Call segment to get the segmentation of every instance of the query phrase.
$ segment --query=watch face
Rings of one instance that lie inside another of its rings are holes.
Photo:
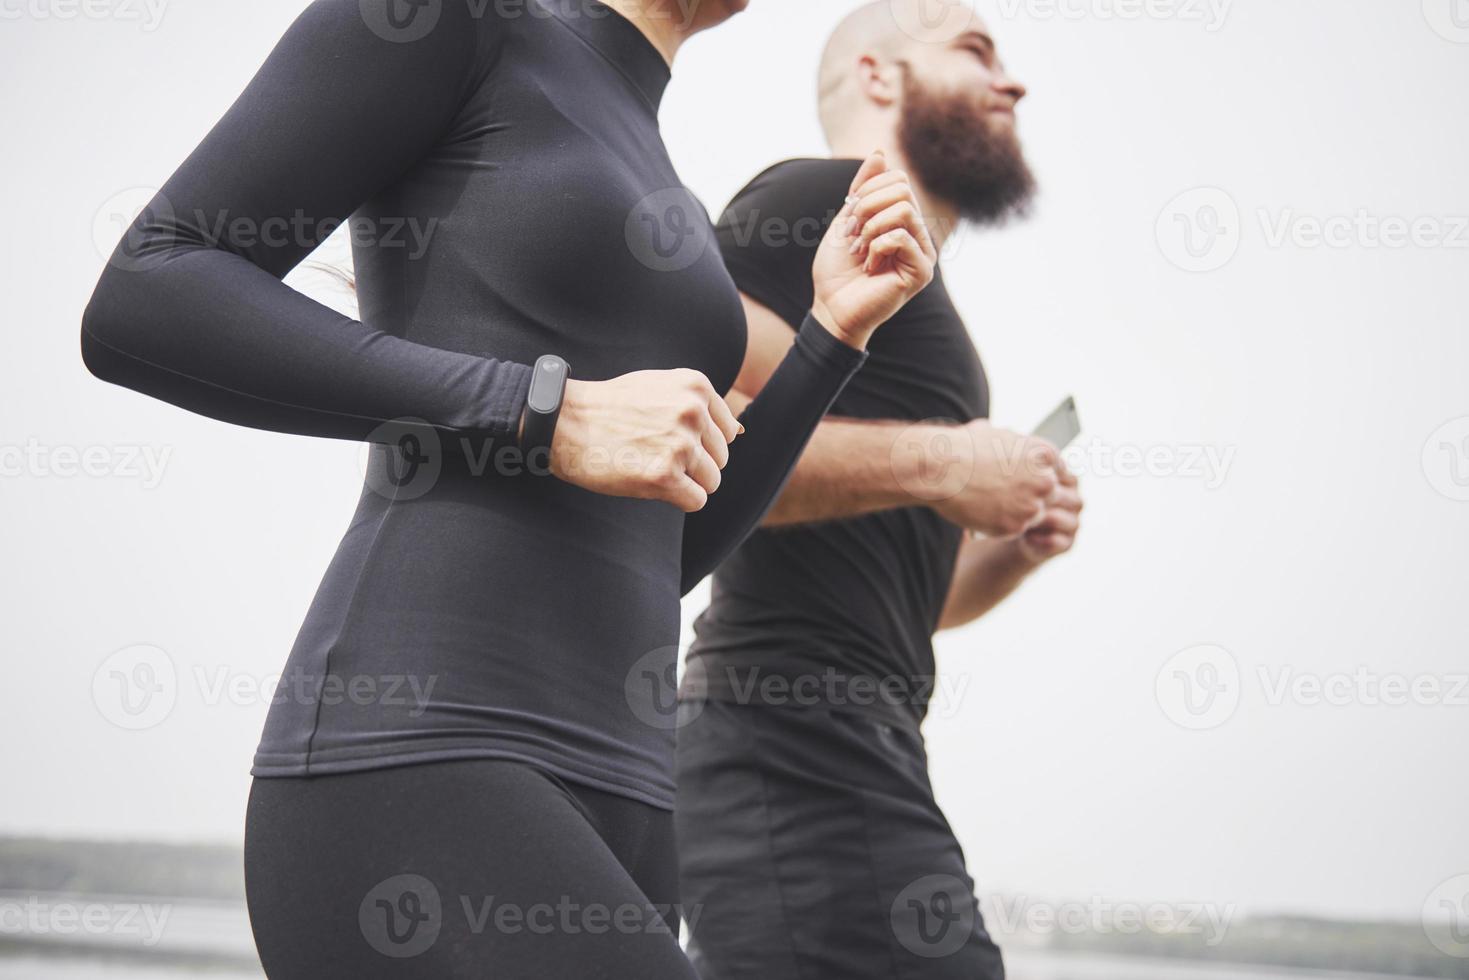
[[[540,359],[534,370],[527,401],[528,406],[533,412],[546,413],[554,411],[560,404],[567,374],[567,365],[565,361],[556,357],[547,356]]]

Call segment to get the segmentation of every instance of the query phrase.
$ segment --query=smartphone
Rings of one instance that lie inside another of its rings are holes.
[[[1081,433],[1081,425],[1074,396],[1068,396],[1034,431],[1033,435],[1049,441],[1059,449],[1066,449]]]

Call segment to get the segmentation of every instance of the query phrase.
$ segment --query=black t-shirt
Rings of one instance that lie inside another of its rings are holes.
[[[643,369],[698,368],[723,392],[737,376],[745,345],[745,319],[706,214],[682,186],[659,135],[657,109],[671,74],[660,54],[633,24],[596,0],[533,0],[510,11],[455,2],[421,8],[403,23],[358,0],[317,0],[300,16],[240,98],[132,226],[101,279],[83,320],[82,354],[98,376],[212,417],[259,428],[376,443],[361,500],[306,616],[267,719],[253,769],[258,777],[317,775],[459,758],[519,758],[594,787],[671,808],[676,654],[681,596],[757,524],[810,433],[862,356],[810,321],[768,390],[747,410],[719,491],[693,516],[663,502],[602,496],[549,477],[528,476],[511,453],[534,359],[561,353],[579,380],[601,380]],[[351,214],[362,320],[342,316],[283,285],[282,277]],[[219,520],[259,518],[223,510]]]
[[[711,605],[698,619],[682,696],[767,704],[823,703],[876,710],[903,720],[921,719],[934,678],[932,641],[951,580],[963,531],[928,507],[916,506],[839,520],[760,530],[715,572]],[[860,161],[811,159],[783,162],[760,175],[735,197],[716,227],[721,249],[739,289],[795,326],[812,302],[811,268],[822,234],[841,206]],[[969,420],[988,416],[989,388],[975,348],[940,275],[872,337],[869,360],[837,399],[830,415],[871,420]]]

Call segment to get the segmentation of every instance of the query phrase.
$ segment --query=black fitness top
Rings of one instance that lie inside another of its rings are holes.
[[[711,607],[698,619],[682,696],[767,704],[823,703],[877,711],[903,721],[921,720],[934,674],[932,639],[949,589],[963,531],[927,507],[907,507],[841,520],[758,531],[715,572]],[[850,160],[796,160],[767,169],[735,197],[716,229],[725,260],[740,290],[797,327],[812,299],[811,268],[817,244],[841,203],[861,162]],[[989,415],[989,389],[977,352],[939,273],[933,282],[872,336],[869,361],[833,404],[832,415],[874,420],[971,420]]]
[[[672,700],[680,598],[758,523],[818,420],[863,357],[809,320],[768,393],[748,409],[720,489],[702,512],[688,517],[667,503],[600,496],[548,477],[526,475],[509,456],[535,357],[558,352],[581,380],[604,380],[639,369],[697,368],[726,392],[742,364],[745,324],[706,213],[681,185],[660,138],[656,112],[670,72],[638,28],[596,0],[540,0],[508,8],[458,2],[411,6],[407,22],[382,14],[396,5],[318,0],[295,23],[241,97],[136,222],[105,270],[83,321],[83,356],[94,374],[209,416],[258,428],[378,443],[358,509],[308,613],[269,714],[253,771],[258,776],[305,776],[466,757],[520,758],[578,782],[671,808]],[[280,283],[344,216],[352,215],[362,322],[342,317]]]

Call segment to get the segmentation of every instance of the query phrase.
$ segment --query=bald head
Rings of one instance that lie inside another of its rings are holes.
[[[834,157],[862,158],[878,147],[914,178],[914,185],[929,202],[938,201],[969,221],[995,224],[1023,212],[1035,187],[1018,138],[1016,108],[1027,92],[1005,67],[993,37],[966,0],[879,0],[859,6],[838,25],[823,54],[819,82],[821,121]]]
[[[897,24],[888,0],[876,0],[859,7],[842,20],[829,39],[820,63],[818,89],[821,121],[829,139],[849,104],[857,96],[857,75],[859,62],[867,54],[891,61],[901,46]]]
[[[908,0],[874,0],[855,9],[840,22],[828,41],[820,65],[818,87],[821,121],[830,140],[863,99],[864,59],[872,59],[872,66],[880,69],[921,58],[925,46],[949,42],[970,30],[984,30],[966,0]]]

